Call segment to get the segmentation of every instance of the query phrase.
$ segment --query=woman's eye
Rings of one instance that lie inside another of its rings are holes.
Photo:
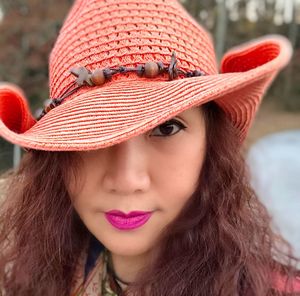
[[[181,130],[187,128],[182,123],[174,119],[172,119],[158,126],[152,130],[151,135],[151,136],[155,136],[164,137],[171,136],[176,134]]]

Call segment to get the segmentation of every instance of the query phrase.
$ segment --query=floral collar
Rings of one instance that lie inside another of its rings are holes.
[[[72,291],[71,296],[125,296],[125,292],[122,291],[122,284],[115,278],[110,270],[111,265],[109,252],[105,249],[104,249],[93,264],[93,267],[86,276],[86,262],[88,261],[89,255],[87,252],[80,258],[75,275],[73,283],[73,287]]]

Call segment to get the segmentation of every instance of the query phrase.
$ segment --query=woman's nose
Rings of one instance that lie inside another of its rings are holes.
[[[137,136],[136,138],[130,139],[124,142],[109,148],[108,155],[109,160],[103,182],[104,189],[108,192],[120,195],[131,195],[137,193],[146,192],[150,186],[150,178],[148,170],[148,159],[146,150],[143,142]]]

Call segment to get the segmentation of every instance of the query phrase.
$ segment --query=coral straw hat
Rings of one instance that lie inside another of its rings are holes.
[[[214,100],[226,113],[231,122],[238,130],[241,141],[244,139],[264,93],[276,75],[290,60],[292,51],[289,41],[283,37],[274,35],[264,37],[232,49],[223,58],[219,72],[217,68],[215,54],[210,35],[191,17],[176,0],[76,0],[63,25],[49,60],[50,97],[52,101],[36,119],[32,116],[23,92],[17,87],[10,84],[0,84],[0,135],[9,141],[28,149],[33,149],[57,151],[98,149],[113,145],[149,130],[189,108]]]

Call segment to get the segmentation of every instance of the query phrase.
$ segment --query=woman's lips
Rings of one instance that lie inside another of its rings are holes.
[[[120,230],[129,230],[138,228],[145,224],[150,218],[153,212],[135,211],[131,212],[127,214],[117,210],[113,210],[111,211],[105,212],[105,216],[108,221],[111,225]]]

